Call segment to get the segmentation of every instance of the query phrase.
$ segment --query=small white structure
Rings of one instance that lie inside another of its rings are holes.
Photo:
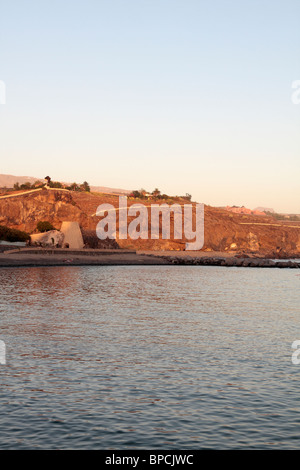
[[[64,234],[59,231],[55,230],[51,230],[46,232],[35,234],[30,235],[31,243],[31,245],[35,245],[49,247],[61,247],[63,243],[64,239]]]
[[[61,227],[61,231],[64,235],[63,248],[78,249],[83,249],[84,245],[83,239],[80,227],[78,222],[63,222]]]

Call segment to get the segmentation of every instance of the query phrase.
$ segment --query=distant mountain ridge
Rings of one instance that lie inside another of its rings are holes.
[[[0,188],[13,188],[14,184],[17,183],[23,184],[27,182],[33,183],[37,181],[44,181],[44,178],[41,178],[29,176],[16,176],[12,175],[0,174]],[[92,192],[97,192],[113,194],[122,194],[127,195],[132,191],[119,188],[114,188],[98,186],[90,186]]]
[[[132,191],[119,188],[114,188],[98,186],[91,186],[90,188],[92,192],[107,193],[112,194],[123,195],[127,195],[131,193]]]
[[[14,184],[18,182],[21,184],[28,182],[33,183],[38,180],[43,180],[43,178],[37,178],[30,176],[16,176],[12,175],[0,174],[0,187],[2,188],[6,187],[7,188],[13,188]]]

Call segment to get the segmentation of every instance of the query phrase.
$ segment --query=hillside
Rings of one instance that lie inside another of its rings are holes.
[[[205,242],[204,251],[220,251],[247,252],[263,254],[269,254],[274,256],[299,255],[300,251],[300,224],[295,222],[284,222],[278,221],[271,217],[235,214],[222,209],[205,206]],[[100,219],[95,216],[98,205],[105,203],[118,207],[119,200],[117,196],[105,194],[97,194],[51,190],[43,190],[15,197],[0,199],[0,225],[4,225],[31,233],[35,230],[37,222],[47,220],[59,229],[63,221],[78,221],[85,233],[89,235],[92,245],[97,239],[95,235],[96,226]],[[161,250],[184,250],[186,240],[151,240],[149,235],[149,240],[117,240],[118,246],[126,248]],[[171,200],[149,201],[128,198],[128,206],[139,202],[146,205],[153,203],[169,203],[175,202],[182,204],[187,202],[179,198]],[[134,218],[128,218],[129,222]]]

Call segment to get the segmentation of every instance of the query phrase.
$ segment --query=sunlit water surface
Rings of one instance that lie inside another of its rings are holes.
[[[125,266],[121,267],[78,267],[14,269],[0,269],[0,339],[6,342],[8,364],[0,366],[0,449],[160,449],[299,448],[300,408],[299,365],[292,364],[292,342],[300,337],[300,276],[296,270],[183,266]]]

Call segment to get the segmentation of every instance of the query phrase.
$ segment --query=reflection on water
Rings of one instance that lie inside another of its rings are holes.
[[[298,428],[300,417],[299,379],[300,367],[291,363],[291,342],[300,338],[299,323],[299,277],[296,270],[268,270],[235,268],[175,266],[79,267],[12,269],[0,269],[0,339],[5,341],[7,348],[7,366],[0,366],[0,449],[44,448],[163,449],[242,448],[299,448]]]

